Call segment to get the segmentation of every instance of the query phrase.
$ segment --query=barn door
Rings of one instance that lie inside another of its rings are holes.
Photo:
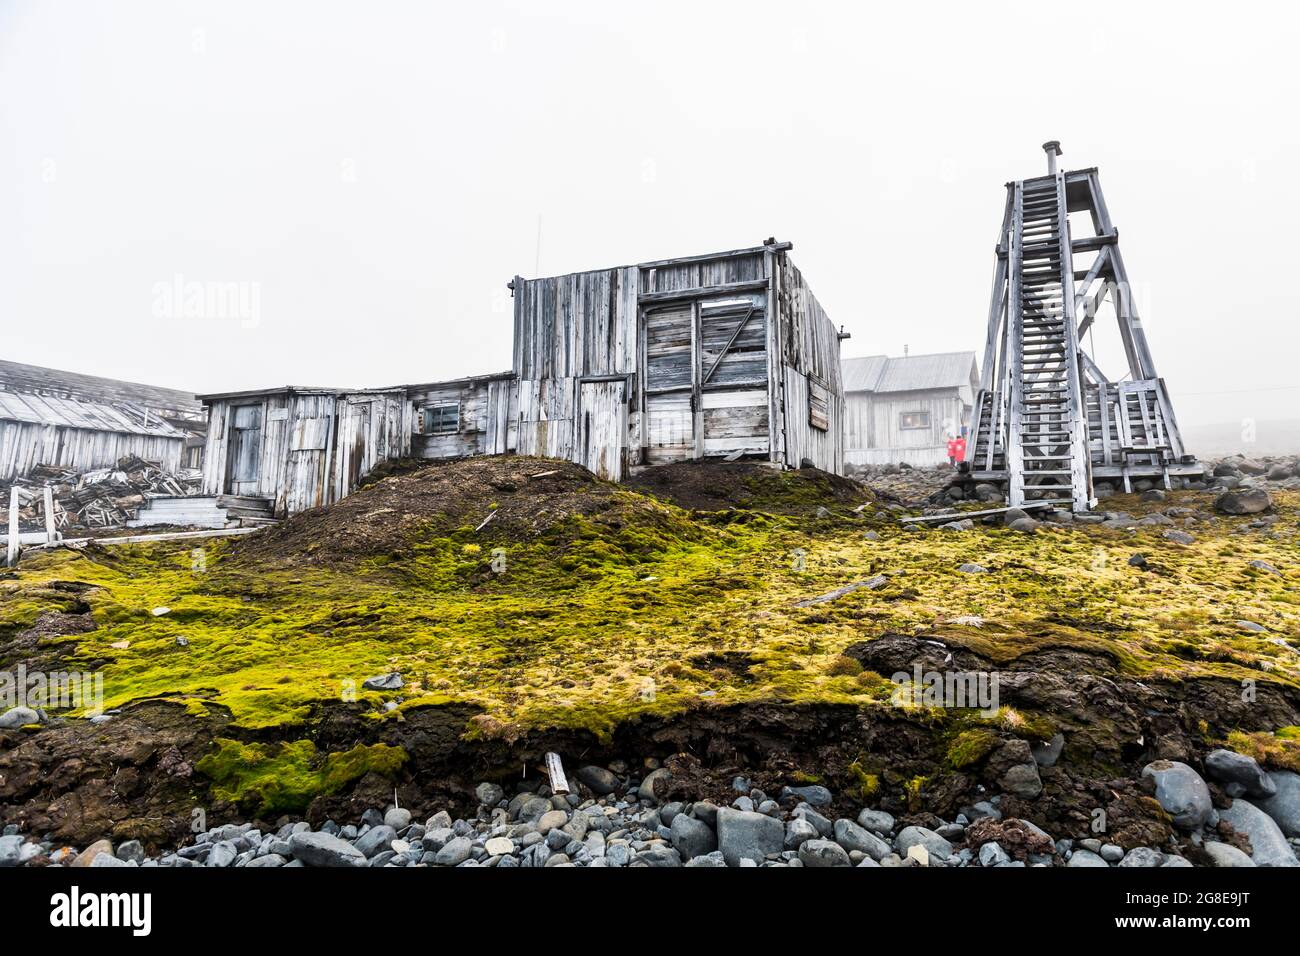
[[[692,303],[648,310],[644,315],[645,393],[644,440],[647,464],[660,464],[695,457],[695,384],[697,380],[698,359],[695,340],[695,308]]]
[[[735,453],[767,456],[769,445],[769,410],[766,297],[762,292],[750,295],[701,300],[700,305],[700,422],[703,433],[702,453],[706,456],[727,456]]]
[[[236,406],[233,409],[231,428],[227,486],[225,492],[236,495],[251,495],[257,493],[260,468],[261,436],[263,409],[260,404]]]
[[[581,382],[579,399],[577,441],[580,463],[599,478],[618,482],[622,477],[622,448],[626,431],[626,402],[623,380]]]

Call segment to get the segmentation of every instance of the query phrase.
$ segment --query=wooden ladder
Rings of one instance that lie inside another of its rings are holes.
[[[1010,423],[1007,456],[1010,505],[1036,501],[1049,501],[1085,511],[1091,504],[1090,459],[1075,318],[1075,290],[1063,175],[1056,174],[1015,183],[1011,256],[1009,336],[1010,376]]]

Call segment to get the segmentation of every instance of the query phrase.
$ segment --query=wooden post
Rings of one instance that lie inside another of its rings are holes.
[[[19,533],[19,489],[17,485],[12,485],[10,491],[7,554],[6,564],[11,567],[16,565],[20,554]]]
[[[554,794],[565,794],[571,792],[563,769],[560,756],[554,752],[547,752],[544,758],[546,770],[548,774],[550,787]]]
[[[43,506],[47,543],[52,544],[57,540],[57,535],[54,510],[53,488],[48,484],[43,487]]]

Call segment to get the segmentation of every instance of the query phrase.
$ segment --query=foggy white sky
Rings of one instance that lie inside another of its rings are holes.
[[[540,275],[753,245],[770,235],[795,242],[794,258],[832,318],[853,333],[844,355],[980,349],[1005,181],[1043,172],[1042,141],[1060,138],[1067,168],[1098,165],[1159,370],[1171,386],[1182,423],[1296,416],[1300,286],[1296,284],[1300,82],[1296,20],[1282,5],[1179,6],[1177,16],[1154,4],[1002,5],[735,4],[286,2],[0,2],[0,357],[204,392],[287,384],[380,386],[508,369],[511,332],[507,280],[536,273],[538,220],[541,216]],[[259,297],[256,321],[159,313],[159,289],[183,282],[238,282]],[[1074,67],[1059,77],[1037,53],[1051,48]]]

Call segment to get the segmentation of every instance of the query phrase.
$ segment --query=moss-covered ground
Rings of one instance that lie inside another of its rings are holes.
[[[309,794],[329,792],[368,770],[395,770],[404,755],[361,748],[326,756],[311,749],[307,724],[320,703],[355,700],[374,721],[400,721],[413,708],[464,702],[479,710],[465,734],[506,738],[543,728],[580,728],[607,737],[620,722],[645,714],[670,717],[694,708],[747,703],[846,703],[864,707],[889,706],[895,685],[842,654],[848,646],[887,633],[931,635],[1000,663],[1049,646],[1103,651],[1128,675],[1182,681],[1211,676],[1300,685],[1300,549],[1295,538],[1300,501],[1294,492],[1275,495],[1279,519],[1270,529],[1249,528],[1247,518],[1218,518],[1193,525],[1193,544],[1170,543],[1159,526],[1135,531],[1047,525],[1035,536],[982,525],[968,532],[905,530],[891,511],[834,502],[818,517],[815,502],[756,502],[756,510],[688,511],[644,493],[595,484],[600,501],[553,515],[527,535],[472,516],[453,528],[445,521],[400,522],[400,540],[344,564],[297,561],[231,541],[63,550],[28,556],[17,573],[0,582],[0,646],[50,613],[90,609],[97,627],[84,635],[50,636],[67,668],[102,670],[108,709],[151,697],[181,701],[198,717],[214,706],[229,710],[235,732],[271,729],[286,743],[250,752],[247,743],[225,740],[199,769],[213,779],[219,797],[257,794],[264,811],[302,805]],[[1034,715],[966,716],[952,721],[947,763],[957,769],[983,758],[996,742],[989,729],[1013,731]],[[1238,742],[1275,755],[1274,764],[1296,759],[1291,730]],[[888,583],[805,608],[799,602],[878,575]],[[396,670],[404,677],[399,691],[366,690],[365,679]],[[1209,498],[1177,493],[1161,506],[1209,507]],[[1114,499],[1107,507],[1145,510],[1136,500]],[[1135,550],[1147,555],[1145,570],[1129,564]],[[968,561],[987,573],[958,571]]]
[[[15,580],[0,581],[0,628],[10,632],[32,625],[43,611],[66,611],[72,595],[51,585],[69,580],[95,586],[74,597],[89,604],[99,628],[74,638],[69,665],[102,666],[109,708],[142,698],[168,697],[229,708],[237,725],[254,728],[303,722],[316,702],[355,695],[373,706],[374,719],[398,719],[405,708],[461,700],[483,709],[475,732],[576,725],[602,732],[638,713],[668,714],[714,702],[884,702],[891,688],[881,675],[855,672],[840,656],[848,645],[889,631],[940,635],[1000,662],[1045,645],[1103,649],[1132,674],[1184,679],[1210,675],[1297,683],[1300,622],[1294,494],[1278,494],[1282,520],[1270,533],[1239,532],[1246,518],[1199,525],[1193,545],[1172,545],[1157,528],[1131,532],[1067,526],[1028,536],[998,527],[962,532],[901,530],[892,518],[842,514],[819,519],[734,511],[693,515],[630,491],[617,491],[612,524],[575,514],[530,541],[494,541],[488,529],[414,534],[403,558],[373,557],[346,571],[239,559],[228,542],[53,552],[27,559]],[[889,583],[806,608],[796,602],[878,574]],[[367,691],[366,677],[399,670],[407,683],[399,692]],[[1149,558],[1145,571],[1127,563],[1137,549]],[[958,572],[963,562],[979,563],[988,573]],[[1251,567],[1251,560],[1271,563],[1281,575]],[[385,713],[382,703],[401,698],[397,711]],[[1246,631],[1240,621],[1261,624],[1263,632]]]

